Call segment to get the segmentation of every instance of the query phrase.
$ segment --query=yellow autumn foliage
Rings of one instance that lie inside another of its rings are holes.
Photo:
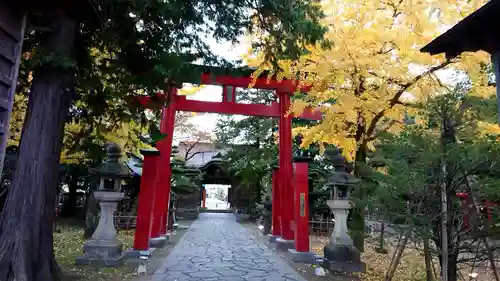
[[[207,86],[205,85],[189,85],[191,86],[184,87],[179,90],[178,94],[181,95],[187,95],[185,96],[193,95],[197,93],[201,90]]]
[[[138,135],[141,133],[145,133],[144,128],[139,124],[133,121],[128,122],[122,122],[111,125],[103,131],[94,128],[91,133],[92,136],[98,144],[104,147],[107,143],[113,142],[120,146],[124,152],[131,152],[139,155],[140,149],[146,148],[150,148],[150,145],[146,144],[139,139]],[[78,163],[84,161],[87,156],[86,152],[81,150],[71,151],[65,148],[61,151],[60,162],[65,164],[74,163]],[[74,122],[65,124],[65,140],[69,138],[74,138],[81,134],[81,125]],[[85,135],[86,136],[82,136],[80,145],[82,145],[84,140],[89,137]]]
[[[442,56],[432,56],[418,51],[444,31],[484,4],[487,0],[450,0],[446,1],[424,0],[389,0],[385,1],[365,0],[324,0],[323,7],[326,17],[324,21],[329,28],[326,37],[334,43],[331,49],[323,49],[319,46],[308,46],[310,53],[301,57],[296,61],[283,61],[279,64],[283,70],[277,77],[291,79],[299,77],[305,82],[314,86],[306,98],[292,105],[292,111],[299,112],[307,105],[319,106],[324,113],[324,122],[312,127],[295,129],[304,135],[303,145],[307,146],[313,142],[324,142],[336,144],[343,147],[347,157],[352,158],[360,147],[369,150],[380,131],[401,131],[405,114],[412,114],[416,111],[407,105],[444,92],[443,83],[446,84],[444,77],[459,71],[465,72],[471,78],[473,86],[472,93],[484,96],[490,95],[494,89],[487,87],[487,77],[481,71],[481,63],[489,63],[489,55],[485,53],[464,54],[459,58],[449,62]],[[264,63],[262,55],[246,56],[246,62],[253,66],[260,66],[261,70],[270,68]]]

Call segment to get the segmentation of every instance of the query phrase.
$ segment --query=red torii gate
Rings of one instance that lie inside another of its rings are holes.
[[[147,251],[155,241],[160,241],[167,235],[166,231],[171,185],[171,156],[175,117],[176,111],[185,111],[272,117],[279,118],[279,169],[275,178],[278,184],[273,184],[273,206],[279,206],[279,209],[274,207],[272,217],[277,219],[273,219],[273,235],[280,236],[285,240],[294,240],[294,234],[290,222],[294,220],[294,209],[300,209],[298,200],[294,200],[292,156],[292,128],[291,123],[293,116],[286,114],[291,104],[290,98],[296,91],[307,92],[311,86],[300,86],[298,81],[286,80],[279,81],[272,79],[252,77],[253,69],[225,69],[216,67],[194,66],[192,72],[199,77],[193,79],[185,78],[176,81],[208,85],[218,85],[223,87],[223,102],[213,102],[189,100],[184,96],[177,95],[179,86],[169,85],[168,94],[158,93],[157,97],[168,101],[167,106],[162,108],[162,119],[160,125],[160,132],[166,136],[156,144],[157,151],[144,151],[143,176],[141,180],[134,246],[134,252]],[[270,105],[260,104],[242,104],[236,102],[236,87],[249,88],[250,84],[254,88],[261,89],[274,90],[280,102],[274,102]],[[320,111],[307,108],[297,118],[312,120],[321,120],[322,116]],[[142,96],[138,98],[143,105],[147,107],[151,101],[150,97]]]
[[[468,229],[470,224],[469,221],[469,196],[467,192],[460,192],[455,195],[461,200],[461,204],[464,211],[465,212],[463,218],[464,222],[464,226]],[[492,212],[490,208],[495,206],[496,204],[491,202],[488,200],[484,200],[484,204],[483,206],[486,213],[487,219],[490,223],[493,223],[493,216]]]

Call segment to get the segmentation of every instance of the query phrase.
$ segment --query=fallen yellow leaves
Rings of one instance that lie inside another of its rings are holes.
[[[84,229],[81,222],[75,221],[69,221],[63,220],[58,223],[57,231],[54,235],[54,241],[53,245],[56,259],[63,272],[68,280],[79,281],[91,280],[94,281],[125,281],[131,279],[135,272],[132,267],[126,266],[115,268],[97,268],[85,266],[74,266],[75,258],[82,255],[82,248],[85,241],[83,238]],[[132,247],[134,230],[120,230],[118,235],[120,240],[123,244],[124,249]]]

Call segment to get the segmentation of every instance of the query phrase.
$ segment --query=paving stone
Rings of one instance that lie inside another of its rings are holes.
[[[191,277],[202,278],[216,278],[221,276],[217,273],[218,272],[205,270],[200,270],[200,271],[189,273],[187,274]]]
[[[200,214],[200,216],[191,226],[155,273],[153,280],[164,281],[251,281],[306,281],[268,248],[259,243],[247,230],[237,223],[233,214],[214,214]]]
[[[222,276],[241,276],[243,272],[235,270],[230,268],[226,268],[224,269],[215,269],[216,272]]]

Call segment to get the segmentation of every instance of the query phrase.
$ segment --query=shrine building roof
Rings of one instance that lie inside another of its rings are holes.
[[[443,34],[435,39],[420,50],[422,52],[430,53],[431,55],[445,53],[447,57],[454,57],[463,52],[474,52],[482,50],[491,53],[500,49],[500,25],[497,23],[500,16],[500,0],[491,0],[473,13],[458,23]]]

